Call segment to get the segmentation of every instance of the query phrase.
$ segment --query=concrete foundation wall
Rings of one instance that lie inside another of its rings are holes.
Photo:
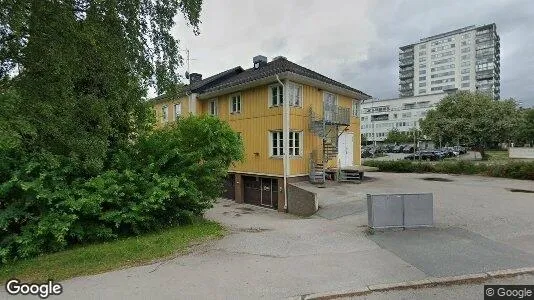
[[[509,157],[512,158],[530,158],[534,159],[534,147],[529,147],[531,148],[525,147],[511,147],[507,150],[509,150]]]
[[[318,208],[318,201],[315,193],[305,190],[291,184],[288,184],[288,213],[289,213],[301,216],[310,216],[317,212]]]

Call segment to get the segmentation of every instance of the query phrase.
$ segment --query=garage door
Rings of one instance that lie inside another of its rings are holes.
[[[278,203],[278,179],[259,177],[250,177],[246,176],[243,177],[244,187],[244,202],[250,204],[273,208],[277,209]]]
[[[233,174],[229,174],[226,179],[224,187],[223,197],[226,197],[224,198],[235,200],[235,175]]]

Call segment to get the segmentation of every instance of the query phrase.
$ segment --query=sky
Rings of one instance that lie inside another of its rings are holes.
[[[190,50],[190,72],[197,72],[206,77],[236,66],[241,66],[246,69],[252,67],[252,58],[257,55],[265,55],[270,60],[281,55],[296,63],[358,89],[379,99],[398,98],[398,54],[400,46],[416,42],[425,37],[472,25],[497,23],[497,31],[501,38],[501,98],[513,98],[521,102],[523,107],[534,107],[534,0],[464,0],[460,1],[442,0],[411,0],[405,1],[383,0],[284,0],[233,0],[229,1],[213,0],[204,0],[201,16],[200,35],[195,36],[182,17],[178,15],[174,34],[178,38],[185,58],[185,48]],[[184,61],[183,73],[188,70]]]

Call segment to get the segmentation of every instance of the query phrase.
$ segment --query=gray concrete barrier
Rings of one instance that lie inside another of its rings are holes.
[[[318,209],[318,201],[315,193],[305,190],[291,184],[288,184],[288,199],[287,203],[288,213],[289,213],[301,216],[310,216],[316,213]]]
[[[420,194],[393,194],[367,195],[368,221],[368,226],[372,228],[409,228],[433,225],[433,194],[429,193],[424,193]]]

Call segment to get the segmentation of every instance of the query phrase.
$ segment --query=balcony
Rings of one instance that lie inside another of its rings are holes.
[[[413,90],[411,91],[403,92],[401,91],[400,93],[400,97],[412,97],[414,95]]]
[[[414,75],[412,70],[411,72],[402,72],[399,74],[399,78],[402,80],[403,79],[413,78]]]
[[[413,81],[413,78],[412,78],[405,80],[401,80],[400,83],[402,85],[408,85],[412,83],[413,83],[414,79]]]
[[[405,85],[404,86],[400,86],[399,91],[401,92],[405,92],[412,91],[413,93],[413,87]]]
[[[344,125],[349,126],[350,124],[350,108],[346,108],[335,105],[326,105],[325,103],[324,110],[324,118],[325,124],[330,125]]]
[[[400,60],[400,65],[401,67],[406,66],[412,66],[414,62],[414,60],[412,59],[403,59],[405,60]]]

